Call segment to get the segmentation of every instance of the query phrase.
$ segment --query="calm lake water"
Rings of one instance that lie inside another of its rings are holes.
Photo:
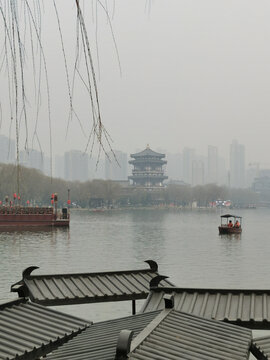
[[[58,229],[41,231],[0,232],[0,302],[14,299],[16,295],[9,292],[11,284],[21,279],[22,270],[29,266],[35,265],[41,267],[34,274],[108,271],[112,270],[139,269],[148,267],[143,260],[152,259],[158,263],[160,274],[168,275],[177,286],[196,287],[239,288],[270,288],[270,264],[269,257],[270,239],[268,229],[270,217],[270,209],[251,209],[249,210],[237,210],[237,215],[243,216],[243,231],[241,236],[219,236],[220,211],[195,210],[191,211],[149,210],[135,210],[95,213],[84,210],[72,211],[70,229]],[[59,310],[96,321],[131,314],[131,302],[94,304],[56,307]]]

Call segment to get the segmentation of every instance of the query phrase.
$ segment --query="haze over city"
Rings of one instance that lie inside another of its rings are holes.
[[[270,144],[270,0],[236,0],[0,0],[0,340],[0,358],[8,360],[59,359],[131,360],[136,359],[213,359],[246,360],[270,358],[270,299],[269,274]]]
[[[207,155],[207,145],[217,146],[222,157],[229,161],[229,147],[234,138],[246,147],[246,164],[256,162],[268,164],[270,117],[269,97],[270,93],[270,49],[269,45],[270,25],[269,19],[270,5],[268,1],[218,1],[213,0],[197,1],[170,1],[170,5],[160,1],[146,1],[126,2],[122,0],[107,4],[121,65],[120,71],[112,34],[104,9],[98,6],[96,18],[95,4],[85,3],[86,15],[97,78],[103,123],[113,140],[112,147],[128,154],[141,150],[149,143],[153,150],[162,149],[169,153],[179,153],[186,147],[195,149],[198,154]],[[84,134],[75,115],[67,130],[69,105],[64,64],[56,16],[51,2],[46,2],[42,11],[42,40],[48,71],[50,90],[52,125],[53,156],[75,148],[84,152],[91,127],[90,105],[82,85],[76,81],[74,95],[74,106],[84,129]],[[76,11],[72,4],[62,0],[57,3],[67,57],[67,62],[71,77],[74,65],[76,41]],[[49,155],[49,145],[48,112],[43,98],[37,130],[42,150]],[[10,121],[9,101],[3,86],[1,89],[2,120],[0,133],[15,138],[15,124]],[[35,124],[34,105],[29,107],[29,148],[39,148],[37,139],[33,138]],[[24,148],[25,136],[21,119],[21,130],[20,149]],[[28,69],[25,80],[28,84],[33,79],[33,71]],[[31,105],[34,93],[33,88],[25,95]],[[0,75],[2,84],[7,82],[7,74],[3,70]],[[95,147],[94,156],[99,152]],[[42,87],[43,95],[47,91]],[[99,65],[97,59],[98,50]]]

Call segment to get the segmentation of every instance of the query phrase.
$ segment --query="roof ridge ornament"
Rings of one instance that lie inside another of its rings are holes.
[[[116,351],[115,360],[125,360],[129,358],[127,356],[130,351],[130,348],[132,339],[134,332],[130,330],[124,329],[126,330],[121,330],[118,339]]]
[[[23,279],[29,276],[30,276],[30,275],[34,270],[40,268],[37,266],[31,266],[27,268],[22,272],[22,277]]]
[[[163,280],[167,279],[168,277],[169,276],[157,275],[156,277],[152,278],[152,280],[150,282],[150,291],[153,287],[154,288],[158,287],[159,283]]]
[[[149,143],[148,145],[147,143],[146,149],[150,149]]]
[[[158,270],[158,264],[153,260],[145,260],[147,261],[143,261],[146,262],[148,265],[149,263],[150,268],[152,271],[157,272]]]

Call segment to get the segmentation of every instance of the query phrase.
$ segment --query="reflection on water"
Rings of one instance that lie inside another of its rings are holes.
[[[228,240],[228,241],[236,239],[236,240],[240,240],[241,238],[241,234],[220,234],[220,238]]]
[[[21,273],[26,267],[35,265],[39,267],[34,274],[85,272],[147,268],[143,260],[152,259],[158,261],[160,274],[171,276],[170,280],[179,286],[195,287],[238,288],[269,288],[269,282],[265,274],[270,272],[270,264],[268,260],[269,237],[267,231],[267,227],[270,216],[270,209],[258,209],[254,210],[241,210],[238,215],[243,216],[243,234],[225,235],[219,235],[218,228],[220,221],[219,212],[211,211],[188,211],[140,210],[117,211],[96,213],[81,210],[72,212],[70,229],[63,228],[43,229],[39,231],[35,229],[18,231],[0,231],[0,301],[14,298],[15,294],[9,292],[11,285],[21,279]],[[81,305],[76,315],[85,317],[85,313],[80,313]],[[127,308],[129,313],[131,304],[127,304]],[[113,305],[103,305],[109,307]]]
[[[32,227],[34,228],[22,228],[18,230],[14,229],[15,228],[5,229],[6,230],[1,229],[0,234],[0,243],[5,241],[9,241],[13,244],[19,244],[28,241],[32,242],[31,238],[32,239],[50,239],[51,243],[55,243],[58,237],[65,236],[68,241],[70,240],[70,230],[67,228],[52,228],[48,227],[40,228]]]
[[[67,247],[70,241],[70,233],[69,229],[51,228],[43,228],[41,229],[33,228],[15,230],[13,229],[9,230],[5,229],[0,232],[0,252],[1,256],[0,267],[1,272],[0,281],[0,299],[9,299],[14,298],[14,295],[9,292],[11,284],[19,280],[20,280],[22,271],[29,266],[36,265],[47,270],[55,268],[55,264],[59,255],[57,252],[57,242],[60,241]]]
[[[132,251],[137,260],[140,261],[140,259],[155,259],[159,263],[164,251],[164,247],[166,246],[166,239],[164,225],[164,221],[166,216],[166,212],[162,211],[158,211],[140,210],[142,211],[135,210],[130,213],[130,218],[132,221]]]

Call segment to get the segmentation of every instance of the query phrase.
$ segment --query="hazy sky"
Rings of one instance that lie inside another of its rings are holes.
[[[114,141],[113,148],[131,153],[150,144],[152,149],[162,148],[172,153],[181,152],[184,146],[195,148],[198,154],[207,154],[207,144],[218,146],[220,155],[228,158],[230,142],[234,139],[245,145],[247,162],[259,161],[263,164],[269,164],[270,142],[270,0],[253,1],[249,0],[151,0],[107,0],[122,68],[122,76],[120,73],[110,27],[103,10],[98,5],[98,16],[96,20],[96,1],[86,0],[84,4],[87,24],[96,70],[98,75],[96,37],[100,62],[100,74],[98,82],[103,123]],[[63,58],[52,0],[46,0],[42,12],[42,38],[49,76],[54,154],[60,154],[69,149],[84,149],[87,139],[83,134],[75,117],[66,136],[69,105]],[[55,0],[59,10],[69,69],[71,78],[74,64],[76,29],[76,9],[72,0]],[[90,105],[83,85],[77,80],[75,88],[74,106],[88,135],[90,127]],[[49,139],[45,86],[44,85],[38,132],[44,150],[48,153]],[[1,133],[8,134],[10,121],[7,109],[6,73],[2,70],[1,75],[0,98],[3,111]],[[33,71],[28,67],[25,82],[33,81]],[[29,134],[31,139],[35,121],[29,120]],[[34,96],[29,89],[28,102],[34,101]],[[4,40],[0,36],[1,48]],[[13,125],[12,138],[16,130]]]

